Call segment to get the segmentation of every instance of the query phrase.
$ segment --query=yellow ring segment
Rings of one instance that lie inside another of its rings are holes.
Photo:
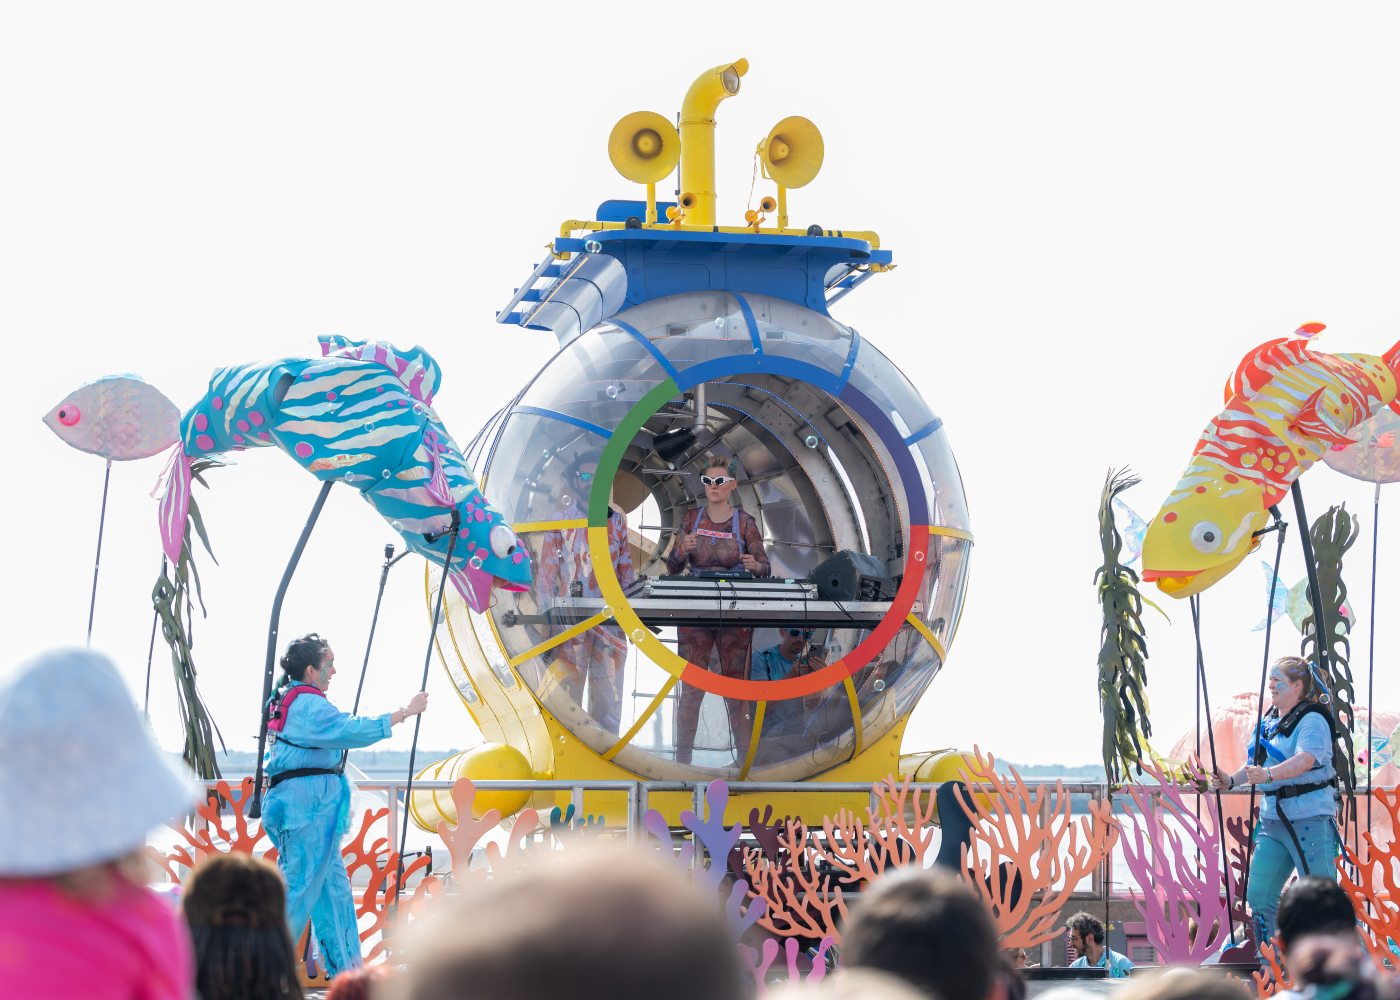
[[[591,552],[595,554],[595,575],[603,597],[614,610],[613,615],[619,625],[637,648],[645,653],[651,661],[673,677],[679,678],[686,665],[687,661],[658,640],[650,630],[644,626],[626,598],[610,561],[598,565],[596,553],[609,553],[608,527],[588,527],[588,537]]]
[[[737,780],[744,781],[748,775],[753,763],[761,736],[762,727],[766,710],[767,701],[758,701],[751,733],[749,746],[741,772]]]
[[[863,750],[863,722],[853,677],[848,676],[844,683],[852,711],[855,742],[854,752],[851,759],[858,758]]]
[[[633,725],[611,748],[602,755],[602,759],[610,761],[633,739],[640,729],[659,708],[667,696],[680,679],[673,676],[665,683]]]
[[[924,623],[912,612],[907,618],[908,622],[914,626],[931,644],[939,656],[941,661],[946,661],[947,656],[945,647]]]
[[[961,539],[973,544],[974,540],[972,533],[964,530],[951,527],[933,525],[927,527],[927,531],[931,534],[940,535]]]
[[[613,617],[613,609],[605,606],[602,611],[570,628],[564,632],[545,641],[519,654],[508,661],[510,666],[514,667],[546,651],[562,644],[576,637]]]
[[[588,523],[583,519],[573,519],[571,520],[559,520],[523,523],[512,525],[512,529],[518,534],[586,527]]]

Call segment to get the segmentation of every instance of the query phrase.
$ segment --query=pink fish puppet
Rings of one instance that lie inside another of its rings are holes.
[[[178,407],[154,387],[135,375],[124,374],[106,377],[84,385],[69,394],[43,417],[43,421],[63,441],[76,449],[116,461],[130,461],[157,455],[178,441],[180,414]]]

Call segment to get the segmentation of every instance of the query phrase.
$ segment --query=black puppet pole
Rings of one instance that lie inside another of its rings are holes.
[[[273,602],[266,653],[265,672],[260,711],[261,718],[253,796],[247,814],[251,818],[260,818],[263,792],[263,758],[266,745],[269,717],[269,703],[272,691],[281,609],[285,595],[305,547],[333,484],[333,480],[326,480],[323,484],[281,579]]]
[[[1204,703],[1212,766],[1211,774],[1219,774],[1211,712],[1203,662],[1203,653],[1200,632],[1200,598],[1198,593],[1189,598],[1196,642],[1196,664],[1198,684]],[[1217,810],[1217,831],[1222,849],[1222,866],[1228,866],[1228,853],[1225,849],[1225,835],[1222,794],[1217,788],[1215,795]],[[1224,879],[1227,905],[1228,941],[1233,941],[1233,904],[1231,899],[1229,876],[1226,870]],[[1196,738],[1199,746],[1199,722]]]
[[[1306,517],[1301,490],[1296,478],[1291,487],[1295,510],[1300,527],[1300,536],[1308,575],[1310,600],[1312,605],[1315,644],[1319,673],[1329,685],[1333,677],[1330,662],[1330,641],[1333,635],[1326,618],[1326,610],[1322,599],[1316,560],[1311,538],[1310,523]],[[1334,712],[1329,710],[1333,728],[1334,746],[1335,748],[1336,727],[1340,724]],[[1351,800],[1352,821],[1356,820],[1354,790]],[[1345,816],[1344,811],[1343,826],[1339,836],[1344,844]],[[1283,811],[1280,803],[1278,812],[1283,818]]]
[[[385,560],[382,566],[377,595],[363,662],[351,715],[357,715],[365,680],[380,609],[389,571],[393,565],[409,554],[408,550],[394,558],[395,546],[390,542],[383,547]],[[342,771],[348,756],[348,750],[342,752]]]
[[[437,626],[442,616],[445,593],[460,525],[461,511],[454,507],[451,511],[451,523],[446,532],[449,536],[449,543],[431,623],[430,636],[425,655],[425,663],[420,691],[426,691],[432,653],[435,643]],[[401,892],[404,869],[403,857],[406,846],[407,831],[411,807],[411,799],[416,757],[416,750],[422,718],[421,713],[415,717],[415,728],[411,748],[404,802],[404,813],[394,890],[394,923],[396,930],[398,925],[398,896]],[[440,539],[444,533],[424,534],[425,539],[430,544]]]
[[[1257,760],[1261,739],[1263,703],[1269,668],[1272,623],[1274,619],[1273,597],[1277,585],[1283,548],[1286,536],[1287,522],[1283,522],[1279,508],[1275,505],[1268,509],[1274,519],[1274,525],[1257,533],[1256,537],[1274,529],[1278,532],[1278,542],[1271,583],[1268,594],[1265,618],[1265,639],[1260,688],[1257,703],[1255,738],[1247,764],[1252,764]],[[1251,783],[1249,805],[1246,821],[1249,825],[1249,834],[1243,875],[1241,883],[1241,895],[1247,899],[1248,884],[1256,833],[1254,814],[1257,787]]]
[[[99,525],[99,530],[94,568],[94,575],[90,605],[89,619],[87,629],[86,645],[90,648],[95,612],[95,603],[100,565],[100,559],[105,523],[105,512],[107,504],[112,459],[107,457],[106,467]]]

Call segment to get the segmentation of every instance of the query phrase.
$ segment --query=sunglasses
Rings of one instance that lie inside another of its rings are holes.
[[[784,630],[791,637],[798,637],[809,638],[813,635],[813,630],[805,630],[789,628]]]
[[[724,476],[711,477],[702,475],[700,479],[703,486],[722,486],[730,482],[737,482],[736,477]]]
[[[582,483],[587,484],[593,480],[595,473],[577,472],[576,475]]]

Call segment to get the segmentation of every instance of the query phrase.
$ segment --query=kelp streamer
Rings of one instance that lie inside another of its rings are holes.
[[[190,583],[194,583],[194,595],[199,601],[202,614],[206,614],[202,601],[199,578],[192,551],[192,528],[213,560],[214,556],[196,502],[191,494],[179,559],[174,568],[173,581],[165,563],[152,592],[154,608],[159,617],[163,636],[171,651],[177,698],[185,735],[183,758],[202,780],[214,779],[221,776],[215,757],[214,738],[218,731],[198,691],[192,648],[194,644],[193,611]],[[224,464],[211,459],[200,459],[191,464],[191,476],[207,489],[201,473]]]
[[[1123,541],[1117,529],[1112,508],[1112,499],[1141,481],[1126,469],[1117,474],[1110,468],[1100,497],[1099,530],[1104,560],[1094,577],[1103,612],[1102,641],[1099,657],[1098,687],[1104,720],[1103,755],[1106,776],[1111,785],[1121,784],[1132,765],[1142,774],[1142,760],[1154,756],[1147,744],[1151,731],[1145,688],[1147,684],[1145,631],[1141,623],[1143,600],[1136,586],[1140,579],[1135,571],[1118,563]]]
[[[1351,622],[1341,609],[1346,605],[1347,589],[1342,574],[1343,556],[1354,543],[1359,533],[1359,525],[1343,506],[1333,506],[1313,523],[1310,533],[1316,562],[1319,589],[1328,627],[1326,684],[1336,722],[1334,729],[1334,764],[1348,799],[1355,795],[1355,754],[1352,731],[1356,721],[1353,679],[1349,663],[1349,633]],[[1319,672],[1319,653],[1314,611],[1304,619],[1301,655]]]
[[[1145,629],[1140,621],[1144,603],[1161,612],[1157,605],[1142,597],[1136,586],[1140,579],[1134,570],[1118,563],[1123,541],[1116,526],[1112,505],[1114,497],[1141,482],[1126,469],[1118,473],[1109,469],[1101,496],[1099,524],[1104,563],[1095,573],[1095,582],[1103,611],[1102,642],[1099,657],[1098,687],[1104,720],[1103,749],[1105,772],[1111,789],[1125,781],[1132,766],[1142,775],[1144,761],[1153,762],[1180,783],[1190,783],[1194,780],[1182,763],[1161,757],[1148,743],[1152,732],[1148,713]]]

